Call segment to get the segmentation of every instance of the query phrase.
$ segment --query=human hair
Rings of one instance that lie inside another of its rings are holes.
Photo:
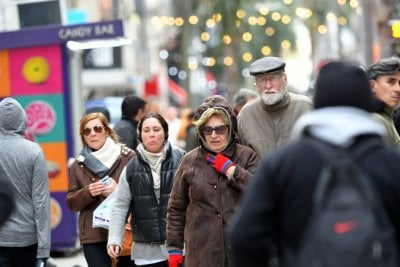
[[[392,75],[397,73],[400,72],[400,59],[396,57],[388,57],[390,58],[385,58],[380,60],[374,64],[370,66],[370,67],[367,71],[367,73],[368,79],[373,80],[377,80],[380,76],[385,75]]]
[[[124,118],[131,119],[136,116],[139,110],[144,108],[146,106],[147,102],[141,98],[137,96],[133,95],[129,95],[124,98],[122,103],[121,105],[121,109],[122,117]]]
[[[119,137],[109,125],[107,119],[103,113],[99,112],[93,112],[95,113],[90,113],[83,116],[80,121],[80,127],[79,131],[82,144],[86,145],[86,143],[84,137],[82,133],[85,127],[88,122],[95,119],[99,119],[107,135],[108,134],[117,144],[119,141]]]
[[[228,117],[227,113],[221,108],[215,107],[211,107],[213,108],[209,108],[203,112],[200,118],[194,122],[194,123],[198,130],[198,134],[199,132],[202,136],[202,129],[204,126],[213,115],[220,117],[229,128],[231,127],[230,119]]]
[[[234,95],[233,100],[233,107],[235,110],[239,109],[245,105],[248,101],[248,99],[249,97],[256,98],[258,97],[258,94],[254,91],[246,88],[242,88]]]
[[[168,124],[167,122],[162,115],[152,112],[148,112],[150,113],[146,113],[143,118],[139,121],[138,126],[138,138],[141,143],[142,141],[142,128],[144,121],[150,118],[154,118],[158,120],[160,123],[164,131],[164,141],[167,141],[168,139]]]

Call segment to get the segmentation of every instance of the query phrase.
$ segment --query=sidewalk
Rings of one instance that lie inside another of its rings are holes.
[[[50,259],[49,260],[47,266],[50,267],[87,267],[87,264],[84,258],[82,250],[77,251],[79,252],[69,253],[54,253]]]

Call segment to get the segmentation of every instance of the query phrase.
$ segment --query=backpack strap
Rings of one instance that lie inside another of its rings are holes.
[[[358,162],[364,159],[370,155],[375,151],[383,147],[384,145],[382,138],[378,136],[368,135],[370,136],[362,136],[358,138],[355,143],[351,147],[347,148],[340,147],[310,136],[303,138],[305,144],[311,148],[323,158],[326,163],[331,163],[336,160],[342,157],[351,157],[354,161]]]

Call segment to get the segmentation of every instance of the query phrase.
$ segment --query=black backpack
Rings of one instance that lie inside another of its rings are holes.
[[[355,150],[341,149],[311,138],[307,138],[307,143],[325,160],[325,164],[320,173],[314,193],[313,206],[311,217],[304,232],[303,240],[298,251],[284,251],[281,266],[312,267],[370,267],[374,266],[391,267],[398,266],[398,251],[395,233],[381,201],[375,192],[368,175],[360,168],[358,161],[363,157],[378,150],[382,145],[381,140],[364,140],[363,144],[359,144]]]

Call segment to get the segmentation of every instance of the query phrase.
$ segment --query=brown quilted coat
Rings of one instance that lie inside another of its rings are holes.
[[[230,105],[225,99],[219,96],[213,96],[208,99],[197,109],[201,114],[209,105],[223,107],[230,113],[233,127],[233,141],[223,154],[231,159],[237,166],[232,181],[228,180],[226,176],[217,172],[212,166],[207,163],[205,156],[208,151],[202,146],[187,153],[182,159],[177,171],[168,206],[167,223],[167,246],[181,248],[185,247],[185,267],[217,267],[232,266],[230,250],[227,240],[226,230],[238,205],[240,197],[248,182],[257,167],[258,159],[255,152],[248,147],[238,144],[236,140],[236,118]]]

